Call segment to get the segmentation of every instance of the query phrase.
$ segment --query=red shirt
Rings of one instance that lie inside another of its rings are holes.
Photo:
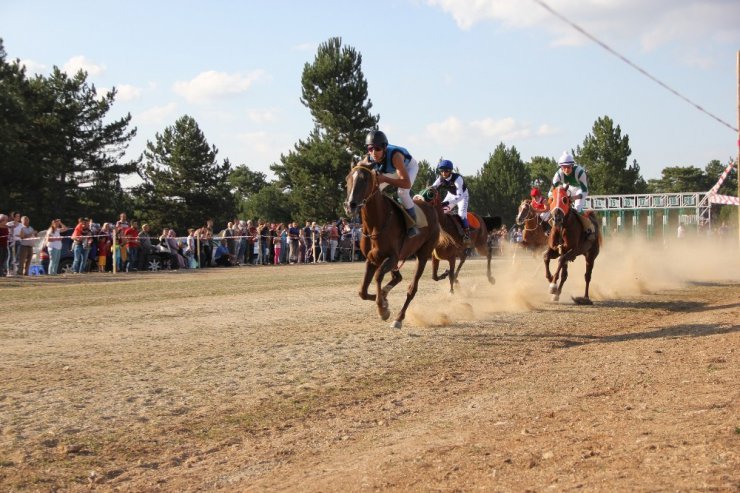
[[[548,210],[547,203],[546,205],[545,200],[543,196],[538,197],[540,198],[533,198],[531,202],[532,207],[535,211],[540,212],[544,212]]]
[[[139,236],[138,230],[137,230],[131,226],[123,231],[123,237],[127,247],[132,248],[139,246],[138,234]]]

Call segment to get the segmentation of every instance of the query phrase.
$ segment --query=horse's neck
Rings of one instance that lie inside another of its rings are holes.
[[[363,221],[369,230],[376,228],[382,227],[384,222],[388,220],[390,215],[389,208],[393,208],[393,205],[387,202],[391,199],[385,197],[383,193],[377,190],[371,198],[366,202],[362,215]]]

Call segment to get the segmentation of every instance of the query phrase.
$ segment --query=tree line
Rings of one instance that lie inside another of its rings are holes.
[[[238,217],[281,222],[335,219],[344,215],[345,177],[354,158],[364,153],[364,134],[377,127],[381,116],[373,113],[360,53],[337,38],[331,38],[319,46],[314,59],[303,66],[300,101],[312,115],[313,128],[271,167],[274,180],[242,163],[234,165],[227,158],[219,160],[217,147],[209,143],[194,118],[185,114],[148,140],[142,156],[125,161],[126,150],[137,129],[131,127],[131,114],[110,122],[106,118],[116,99],[116,89],[100,93],[84,71],[68,75],[55,66],[49,75],[28,75],[18,60],[9,60],[0,38],[0,211],[20,210],[38,225],[60,216],[68,220],[82,216],[113,219],[122,210],[157,227],[171,227],[179,231],[199,226],[209,217],[218,225]],[[591,194],[620,194],[707,191],[726,166],[715,159],[701,169],[694,166],[664,167],[661,179],[643,180],[638,162],[630,158],[629,136],[608,116],[598,117],[582,144],[571,150],[577,162],[588,170]],[[482,214],[514,218],[517,206],[534,184],[547,188],[558,165],[553,157],[537,156],[524,163],[516,147],[500,142],[475,174],[465,177],[470,189],[470,208]],[[434,182],[436,164],[423,159],[413,190],[418,191]],[[718,193],[735,194],[737,174],[730,176]],[[127,190],[122,187],[120,178],[136,174],[141,183]]]

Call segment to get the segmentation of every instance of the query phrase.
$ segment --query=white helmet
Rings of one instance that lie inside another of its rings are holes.
[[[560,158],[558,162],[559,166],[573,166],[575,163],[574,159],[572,155],[566,151],[564,151]]]

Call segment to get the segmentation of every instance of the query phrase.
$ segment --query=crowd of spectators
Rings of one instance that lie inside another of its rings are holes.
[[[39,263],[48,258],[45,273],[53,275],[59,271],[65,240],[68,244],[67,253],[74,257],[70,269],[71,273],[150,270],[152,259],[167,259],[166,265],[173,269],[202,268],[221,266],[301,264],[361,260],[359,248],[360,225],[343,219],[321,224],[308,220],[303,227],[294,222],[287,224],[237,219],[228,223],[224,229],[215,232],[213,220],[208,220],[199,228],[190,228],[183,237],[172,228],[164,228],[159,236],[152,232],[150,226],[128,218],[123,212],[116,222],[97,223],[87,217],[78,218],[75,227],[68,227],[59,219],[54,219],[47,228],[37,230],[31,227],[29,217],[13,212],[8,216],[0,213],[0,276],[15,275],[28,275],[33,258]]]

